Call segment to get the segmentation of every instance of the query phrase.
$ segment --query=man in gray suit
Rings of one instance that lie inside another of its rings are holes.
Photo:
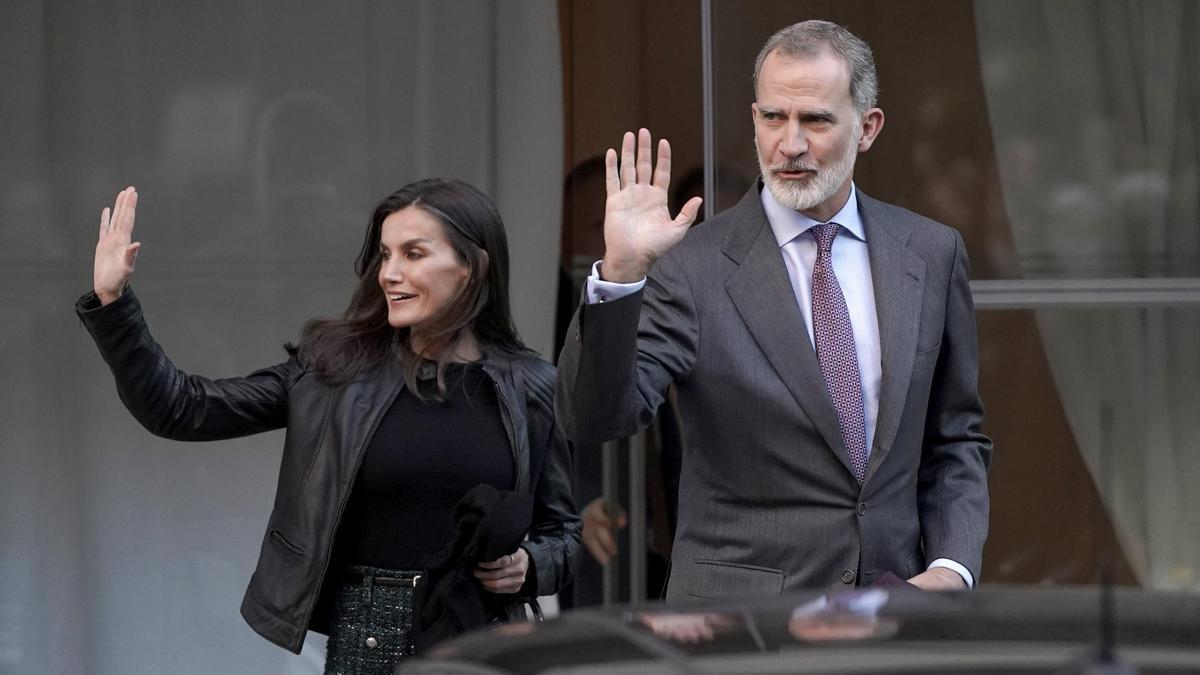
[[[971,587],[978,580],[988,521],[987,471],[992,443],[981,431],[983,413],[977,390],[977,340],[966,253],[957,231],[911,212],[872,199],[856,189],[851,177],[857,153],[867,151],[883,127],[873,59],[868,45],[837,24],[810,20],[784,29],[767,41],[756,63],[753,118],[761,178],[737,205],[687,233],[701,202],[695,197],[672,219],[666,207],[671,147],[662,139],[652,164],[650,132],[626,133],[620,151],[606,154],[605,255],[595,268],[559,359],[558,405],[561,423],[575,441],[588,444],[632,434],[650,421],[670,385],[675,385],[684,443],[678,517],[668,597],[717,597],[780,592],[791,588],[870,584],[899,577],[927,590]]]

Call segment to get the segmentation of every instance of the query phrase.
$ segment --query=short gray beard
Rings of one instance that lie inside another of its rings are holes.
[[[793,210],[802,211],[813,209],[831,197],[852,173],[856,161],[858,138],[848,145],[845,155],[834,164],[822,168],[808,162],[794,161],[770,167],[766,165],[755,141],[755,152],[764,183],[778,203]],[[807,185],[802,185],[798,182],[777,177],[774,172],[779,170],[796,171],[814,171],[815,175],[809,180]]]

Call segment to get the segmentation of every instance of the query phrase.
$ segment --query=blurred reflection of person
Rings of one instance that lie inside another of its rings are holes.
[[[338,180],[352,173],[350,135],[342,115],[328,99],[314,92],[289,92],[266,105],[257,120],[254,149],[254,191],[261,230],[256,244],[263,258],[273,261],[312,263],[343,260],[353,253],[353,241],[340,225],[345,222],[349,207],[346,193]]]
[[[808,642],[874,639],[895,634],[898,629],[898,622],[891,618],[880,619],[879,612],[888,602],[889,594],[886,590],[874,588],[858,592],[847,592],[825,595],[795,608],[788,622],[788,633],[797,640]]]
[[[881,617],[880,612],[888,604],[890,592],[880,587],[823,594],[794,608],[786,617],[786,633],[790,638],[804,642],[855,641],[878,639],[895,635],[899,627],[899,621],[892,617]],[[719,635],[730,652],[734,646],[769,651],[788,646],[787,641],[778,639],[775,608],[770,606],[757,608],[752,605],[740,611],[642,612],[635,615],[638,622],[651,630],[656,637],[681,643],[694,645],[712,641]]]
[[[637,620],[659,638],[687,644],[696,644],[713,640],[719,631],[735,625],[735,621],[732,615],[715,612],[674,613],[652,612],[645,612],[637,615]]]
[[[578,302],[591,262],[604,253],[603,218],[593,205],[604,198],[604,158],[598,155],[582,160],[568,173],[563,186],[563,235],[556,314],[556,353],[560,352],[569,322]]]
[[[987,471],[992,443],[981,431],[983,414],[977,388],[977,340],[966,253],[957,231],[908,211],[872,199],[857,189],[851,179],[857,154],[868,150],[883,127],[873,59],[868,45],[839,25],[806,20],[771,36],[756,61],[753,118],[761,178],[737,205],[687,234],[700,206],[695,198],[673,219],[667,207],[671,146],[660,140],[655,164],[648,130],[625,134],[620,151],[606,154],[605,252],[588,281],[587,300],[574,317],[560,361],[557,402],[561,421],[575,442],[588,443],[631,434],[646,423],[674,385],[684,438],[678,519],[667,598],[776,594],[791,588],[870,585],[891,571],[923,589],[967,588],[978,579],[988,519]]]
[[[508,249],[503,223],[487,196],[459,181],[432,179],[409,184],[381,201],[371,215],[357,264],[358,284],[343,318],[311,320],[287,361],[243,377],[214,380],[179,371],[151,336],[138,301],[128,286],[140,244],[131,241],[138,193],[129,187],[102,213],[92,289],[75,307],[112,371],[124,405],[151,433],[176,440],[219,440],[287,427],[273,513],[241,610],[248,624],[266,639],[299,654],[309,629],[329,634],[326,672],[391,673],[398,660],[415,652],[415,640],[524,614],[524,603],[560,590],[574,569],[579,548],[578,522],[571,497],[569,449],[552,416],[554,368],[524,346],[513,328],[508,295]],[[450,602],[428,604],[449,621],[420,622],[423,592]]]
[[[564,181],[564,237],[558,291],[556,352],[560,351],[567,326],[578,303],[591,262],[604,253],[603,218],[593,206],[604,196],[604,158],[598,155],[584,160],[571,169]],[[646,596],[660,598],[665,587],[674,521],[674,509],[678,478],[678,430],[670,410],[664,406],[658,413],[655,423],[659,433],[648,438],[643,470],[646,477]],[[619,555],[619,531],[627,526],[627,516],[619,504],[599,496],[602,489],[602,469],[598,447],[577,449],[575,485],[577,498],[583,503],[581,536],[585,549],[596,563],[604,567]],[[600,569],[593,565],[584,564],[572,584],[572,592],[560,599],[564,606],[581,606],[597,604],[602,600]]]
[[[647,597],[660,597],[664,593],[676,520],[682,444],[673,395],[671,390],[658,410],[653,425],[657,433],[648,436],[645,470],[647,494]],[[602,565],[607,565],[619,555],[618,531],[626,527],[628,519],[623,508],[598,496],[587,503],[581,513],[583,521],[582,539],[586,550]],[[697,166],[683,174],[671,191],[671,210],[677,210],[693,196],[704,192],[704,166]],[[720,165],[716,171],[717,203],[736,203],[747,180],[742,173],[726,165]],[[588,260],[588,265],[603,253],[602,246]],[[602,245],[603,223],[602,218],[594,225],[601,235]],[[692,226],[700,224],[704,219],[701,211]],[[599,167],[603,169],[603,161],[600,157]]]

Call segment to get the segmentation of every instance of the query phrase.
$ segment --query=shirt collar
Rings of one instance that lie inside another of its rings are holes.
[[[765,184],[760,194],[762,203],[778,245],[782,247],[814,226],[821,223],[778,203]],[[866,242],[865,230],[858,208],[856,186],[852,183],[850,194],[845,204],[828,222],[835,222],[858,239]]]

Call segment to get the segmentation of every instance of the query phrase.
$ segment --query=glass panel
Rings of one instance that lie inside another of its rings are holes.
[[[672,143],[673,162],[671,195],[674,209],[703,190],[703,174],[700,42],[700,19],[696,0],[620,0],[598,3],[587,0],[561,0],[560,15],[564,53],[565,141],[566,155],[562,252],[564,266],[572,270],[577,281],[603,253],[603,154],[607,148],[619,148],[623,132],[643,126]],[[669,49],[655,39],[662,35],[671,35]]]
[[[703,193],[703,159],[699,4],[694,0],[559,0],[563,48],[566,163],[564,168],[561,267],[557,323],[559,348],[580,297],[583,280],[603,253],[604,180],[603,154],[607,148],[618,148],[623,132],[645,126],[656,136],[669,139],[672,146],[671,212],[675,212],[689,198]],[[607,567],[614,598],[661,597],[673,535],[674,495],[678,479],[678,446],[669,415],[660,415],[646,439],[648,449],[644,466],[632,466],[627,448],[614,452],[618,508],[631,506],[628,478],[633,471],[645,472],[647,514],[646,519],[645,592],[630,593],[631,569],[629,532],[643,523],[632,522],[617,534],[621,555]],[[600,447],[576,447],[576,502],[581,509],[601,498],[603,470]],[[602,568],[586,550],[571,592],[559,600],[581,606],[601,603]]]
[[[757,173],[750,122],[752,64],[759,48],[772,32],[801,19],[820,17],[847,25],[873,46],[886,125],[876,144],[857,161],[856,182],[864,192],[957,227],[967,241],[975,279],[1200,276],[1200,106],[1200,52],[1184,47],[1199,41],[1200,9],[1195,3],[1076,0],[1052,3],[1034,1],[966,3],[946,0],[895,3],[763,0],[751,12],[737,0],[713,0],[715,106],[718,208],[728,207]]]
[[[1039,280],[1042,293],[1067,283],[1066,306],[1100,292],[1110,304],[1104,308],[980,311],[981,383],[989,432],[995,439],[992,528],[985,558],[985,579],[1030,582],[1093,582],[1104,550],[1117,550],[1117,581],[1164,588],[1199,588],[1200,551],[1190,533],[1200,530],[1200,504],[1184,489],[1200,478],[1197,396],[1188,386],[1200,373],[1200,356],[1193,344],[1198,313],[1190,294],[1200,270],[1199,124],[1200,54],[1183,46],[1197,43],[1200,9],[1193,2],[964,2],[945,0],[903,2],[762,0],[750,11],[736,0],[712,0],[717,210],[730,207],[758,175],[750,115],[752,66],[759,48],[775,30],[815,16],[846,25],[873,46],[886,125],[870,152],[858,156],[854,177],[861,191],[956,227],[966,240],[974,280]],[[1171,307],[1139,307],[1156,276],[1182,285]],[[1102,448],[1109,448],[1111,485],[1100,483]],[[1005,286],[1010,307],[1021,307],[1021,286]]]
[[[1200,588],[1200,496],[1193,488],[1200,478],[1200,395],[1193,384],[1200,376],[1200,348],[1193,337],[1200,331],[1200,308],[1127,308],[1030,311],[986,311],[979,314],[981,341],[980,381],[987,412],[987,429],[997,445],[992,474],[992,528],[985,556],[985,578],[1001,581],[1046,582],[1096,581],[1101,557],[1108,550],[1117,551],[1116,579],[1157,588]]]
[[[1005,206],[1021,272],[1028,277],[1159,277],[1200,276],[1200,135],[1196,134],[1200,117],[1200,53],[1193,48],[1200,36],[1200,8],[1195,3],[1116,0],[975,2],[980,63]]]
[[[562,158],[557,8],[555,2],[352,2],[58,3],[41,0],[3,0],[0,9],[0,267],[0,303],[7,311],[0,337],[0,637],[0,673],[256,672],[321,673],[325,639],[310,633],[301,657],[263,641],[240,618],[238,608],[259,551],[279,472],[282,433],[189,446],[152,437],[123,409],[103,360],[73,314],[72,303],[89,285],[100,210],[126,184],[140,189],[136,238],[143,242],[134,283],[155,336],[183,369],[216,377],[242,374],[286,359],[283,347],[309,317],[341,314],[355,284],[353,261],[374,204],[404,183],[428,176],[460,177],[492,195],[508,226],[514,311],[520,332],[533,348],[551,354],[554,245],[558,238],[558,181]]]

